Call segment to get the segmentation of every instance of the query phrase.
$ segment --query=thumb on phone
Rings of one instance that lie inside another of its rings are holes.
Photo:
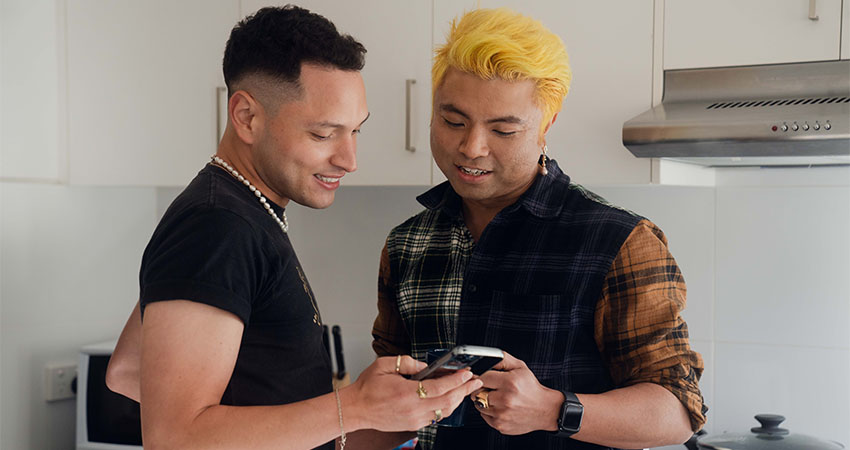
[[[524,362],[514,357],[504,350],[503,352],[504,357],[500,362],[493,366],[492,370],[493,369],[501,371],[508,371],[525,368],[526,366]]]

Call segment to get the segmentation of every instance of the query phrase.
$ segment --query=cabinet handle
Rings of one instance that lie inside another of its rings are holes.
[[[411,141],[411,129],[412,125],[411,120],[411,97],[412,85],[416,83],[416,79],[407,79],[405,82],[405,99],[406,103],[405,114],[405,149],[411,152],[415,152],[415,147]]]
[[[222,138],[227,120],[227,88],[220,86],[216,88],[216,149]]]
[[[817,0],[809,0],[809,11],[808,18],[813,21],[815,21],[819,20],[819,16],[817,14]]]

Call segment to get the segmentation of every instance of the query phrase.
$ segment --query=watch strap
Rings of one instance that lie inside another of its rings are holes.
[[[562,405],[558,420],[558,431],[553,433],[559,437],[569,437],[576,433],[580,430],[583,414],[583,406],[575,393],[568,391],[562,391],[565,400]]]

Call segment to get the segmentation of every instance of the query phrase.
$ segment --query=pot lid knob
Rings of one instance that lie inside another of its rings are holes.
[[[785,417],[781,415],[771,414],[759,414],[754,417],[762,426],[750,428],[752,432],[758,434],[763,434],[775,436],[785,435],[789,434],[789,430],[778,426],[785,420]]]

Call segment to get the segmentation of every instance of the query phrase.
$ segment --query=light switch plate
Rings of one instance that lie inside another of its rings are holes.
[[[72,390],[72,382],[76,376],[77,364],[48,364],[45,368],[45,400],[49,402],[72,398],[76,395]]]

